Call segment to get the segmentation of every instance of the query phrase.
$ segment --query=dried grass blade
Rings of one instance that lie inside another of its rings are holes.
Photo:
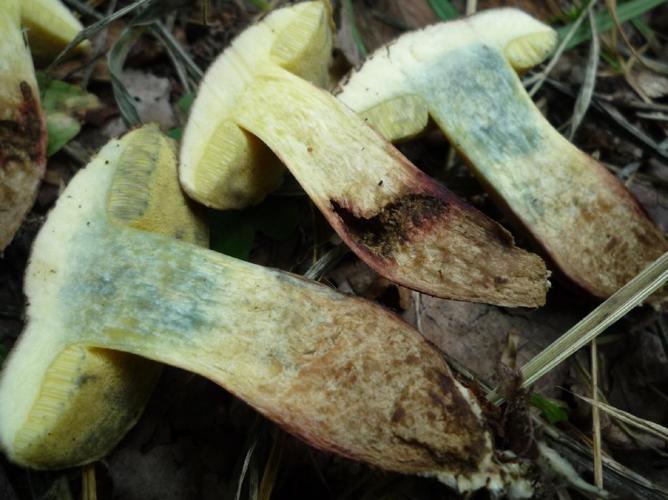
[[[637,276],[599,306],[581,321],[525,365],[522,369],[524,379],[523,386],[527,387],[533,383],[597,336],[633,308],[641,303],[668,280],[668,251]]]
[[[601,437],[601,431],[600,414],[598,406],[595,406],[592,411],[592,420],[593,434],[592,438],[593,444],[594,470],[594,479],[597,487],[603,488],[602,448]],[[595,338],[591,344],[591,365],[592,385],[591,383],[593,401],[598,402],[598,357],[597,342]]]
[[[575,103],[569,134],[569,139],[572,139],[586,113],[590,106],[596,82],[597,72],[600,53],[600,44],[597,32],[593,8],[597,0],[593,0],[589,5],[587,11],[590,23],[592,38],[584,80],[582,86]]]
[[[636,416],[622,410],[616,408],[608,404],[601,401],[597,401],[587,397],[576,394],[574,395],[590,404],[595,408],[597,408],[607,413],[611,416],[625,423],[654,436],[668,442],[668,428],[661,425]]]
[[[65,48],[48,67],[46,70],[47,74],[64,59],[74,47],[78,46],[84,39],[89,39],[101,30],[116,20],[137,9],[156,0],[139,0],[122,8],[110,15],[84,28]]]
[[[534,85],[528,92],[531,97],[541,88],[547,77],[557,63],[568,46],[569,42],[577,31],[584,19],[587,13],[589,8],[593,2],[592,0],[588,5],[578,16],[574,23],[565,32],[554,53],[550,60],[542,72],[537,75]]]
[[[523,382],[522,387],[528,387],[595,338],[607,328],[636,306],[640,304],[668,280],[668,251],[660,257],[563,335],[522,367]],[[488,396],[489,400],[499,404],[503,399],[493,390]]]
[[[352,0],[343,0],[342,5],[344,13],[348,20],[350,27],[351,33],[359,58],[362,59],[366,58],[368,51],[365,45],[357,24],[354,11],[354,8],[352,4]]]
[[[81,494],[82,500],[97,500],[97,490],[96,481],[95,464],[94,463],[90,464],[82,466],[82,492]]]
[[[122,69],[129,51],[144,31],[146,27],[132,27],[124,30],[110,51],[108,57],[108,66],[111,78],[114,96],[124,121],[128,127],[139,125],[141,121],[133,99],[121,79]]]

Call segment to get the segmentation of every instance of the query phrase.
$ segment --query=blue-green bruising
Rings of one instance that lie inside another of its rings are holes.
[[[528,99],[517,75],[501,53],[483,44],[454,50],[448,52],[438,60],[430,61],[431,65],[425,79],[418,82],[430,104],[430,110],[433,117],[455,146],[459,149],[484,173],[485,168],[490,162],[500,163],[516,157],[530,153],[540,148],[543,139],[540,134],[532,102]]]
[[[218,288],[206,273],[207,266],[198,265],[194,246],[177,242],[169,238],[124,228],[111,230],[103,223],[96,226],[86,226],[75,236],[80,254],[72,256],[76,265],[60,292],[61,310],[68,314],[65,319],[68,330],[78,339],[89,335],[94,344],[105,344],[105,334],[115,329],[131,332],[133,336],[148,340],[161,337],[163,341],[184,339],[203,331],[211,331],[214,327],[203,310],[214,288]],[[82,324],[96,331],[82,332]],[[219,278],[224,270],[218,270]]]

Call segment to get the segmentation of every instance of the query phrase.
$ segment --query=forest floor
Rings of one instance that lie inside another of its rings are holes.
[[[434,480],[387,473],[312,448],[286,433],[212,382],[178,369],[166,368],[141,420],[111,454],[91,467],[49,472],[26,470],[0,459],[0,494],[9,499],[91,499],[90,484],[94,480],[97,498],[125,500],[248,499],[458,499],[458,495]],[[335,69],[341,76],[377,47],[403,33],[471,10],[515,5],[558,29],[562,42],[579,18],[583,21],[545,76],[546,63],[522,75],[528,89],[538,84],[533,99],[554,126],[586,152],[599,160],[630,189],[664,233],[668,230],[668,3],[636,0],[596,2],[590,13],[599,29],[597,57],[590,57],[594,46],[586,1],[481,0],[477,2],[426,0],[343,0],[334,4],[337,27]],[[118,101],[128,97],[142,122],[157,122],[170,136],[179,139],[203,71],[240,31],[283,1],[215,0],[192,2],[171,0],[150,3],[152,24],[132,27],[137,10],[103,25],[90,34],[94,51],[88,59],[70,58],[48,69],[50,77],[76,86],[67,91],[79,98],[66,112],[82,125],[49,138],[51,150],[46,173],[35,206],[0,260],[0,364],[23,329],[25,304],[22,283],[32,240],[67,182],[107,141],[128,129]],[[597,304],[555,280],[545,307],[532,311],[435,299],[398,286],[382,278],[346,249],[294,179],[287,175],[281,188],[257,206],[240,212],[209,213],[212,249],[264,265],[305,275],[318,262],[320,281],[345,292],[374,300],[399,313],[446,353],[449,360],[482,383],[499,383],[499,363],[510,342],[517,342],[517,364],[525,363],[591,311]],[[647,306],[633,310],[598,338],[598,391],[611,406],[645,420],[637,427],[604,412],[592,420],[592,406],[577,396],[592,394],[591,360],[588,346],[554,370],[533,389],[532,411],[549,424],[553,444],[589,482],[593,482],[592,429],[596,420],[603,438],[601,454],[617,466],[605,466],[602,485],[621,498],[668,498],[668,452],[665,439],[647,431],[647,421],[668,427],[668,319]],[[398,147],[412,162],[491,217],[512,228],[440,132],[435,130]],[[65,1],[87,26],[132,3],[121,0]],[[545,491],[547,498],[579,498],[583,495],[556,478]],[[119,76],[125,90],[114,93],[113,76]],[[43,77],[42,95],[52,89],[53,80]],[[615,10],[625,36],[621,36],[610,13]],[[521,233],[513,232],[519,245],[530,245]],[[62,103],[55,98],[47,112],[55,112]],[[119,57],[120,46],[129,47],[127,58]],[[157,36],[157,21],[169,36]],[[48,67],[38,63],[37,68],[43,76]],[[126,34],[138,29],[136,40]]]

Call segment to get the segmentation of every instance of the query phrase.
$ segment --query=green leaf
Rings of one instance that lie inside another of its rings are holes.
[[[655,8],[665,3],[665,0],[631,0],[617,6],[617,13],[621,23],[631,20],[642,15],[650,10]],[[590,39],[592,34],[589,26],[583,25],[577,30],[572,38],[566,46],[566,50],[574,47]],[[602,33],[607,31],[614,27],[614,22],[610,13],[606,10],[596,15],[596,29],[597,33]],[[572,22],[556,30],[561,40],[567,34],[572,24]]]
[[[264,0],[249,0],[250,3],[256,8],[263,11],[266,11],[271,9],[271,5],[268,1]]]
[[[554,424],[568,420],[568,413],[566,408],[566,404],[560,401],[542,396],[538,394],[534,393],[531,396],[530,401],[533,406],[541,410],[542,415],[552,424]]]
[[[287,239],[293,235],[299,222],[300,212],[297,201],[278,197],[269,197],[257,206],[241,211],[227,211],[221,212],[211,211],[210,215],[211,237],[211,248],[231,256],[247,260],[252,249],[256,234],[260,232],[271,239],[279,241]]]
[[[181,138],[183,133],[183,127],[174,127],[170,129],[166,132],[167,136],[179,142]]]
[[[255,234],[255,230],[244,217],[244,212],[240,211],[226,211],[224,212],[212,212],[210,219],[210,230],[211,236],[210,247],[214,250],[239,259],[248,260],[253,245]]]
[[[186,115],[189,111],[194,101],[195,97],[195,92],[187,92],[182,95],[178,100],[176,104],[180,112]]]
[[[47,132],[48,136],[47,155],[51,156],[58,151],[79,133],[81,126],[80,121],[87,111],[91,111],[100,107],[100,101],[95,95],[87,92],[78,86],[69,84],[62,81],[49,78],[42,73],[38,73],[37,78],[40,90],[41,104],[46,116]]]
[[[460,15],[459,11],[453,6],[449,0],[428,0],[429,5],[438,18],[442,20],[451,20],[459,17]]]

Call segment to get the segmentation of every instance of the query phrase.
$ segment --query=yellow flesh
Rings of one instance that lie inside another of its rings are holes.
[[[238,128],[235,119],[237,111],[237,98],[258,73],[266,67],[278,65],[322,87],[329,82],[328,70],[332,47],[332,31],[330,5],[328,1],[311,1],[276,10],[259,23],[244,31],[208,70],[201,85],[184,133],[180,162],[180,177],[182,185],[191,197],[208,206],[220,209],[243,208],[259,202],[280,184],[283,169],[279,162],[261,142]]]
[[[21,0],[21,22],[26,31],[33,56],[40,59],[53,59],[67,46],[83,28],[79,20],[58,0]],[[90,44],[86,41],[78,45],[76,50],[81,51],[88,50]]]
[[[381,274],[406,286],[443,297],[513,306],[537,306],[543,303],[547,285],[545,266],[538,257],[515,247],[504,229],[467,205],[420,172],[357,117],[330,95],[284,70],[275,68],[255,77],[256,81],[239,99],[238,123],[260,138],[280,157],[347,244]],[[341,210],[347,212],[354,221],[341,214]],[[382,220],[379,228],[371,220]],[[273,113],[263,112],[271,106]],[[364,228],[356,234],[356,226]]]
[[[534,105],[513,69],[526,69],[542,59],[554,45],[554,35],[549,28],[532,19],[522,35],[525,13],[503,10],[505,16],[516,15],[514,25],[519,35],[510,42],[497,43],[477,20],[478,16],[405,35],[391,45],[389,51],[382,49],[345,83],[338,98],[357,112],[369,117],[369,123],[382,131],[389,130],[388,138],[395,140],[417,133],[424,127],[425,119],[405,121],[402,130],[391,129],[385,124],[406,112],[399,104],[403,96],[421,100],[422,105],[470,164],[476,174],[505,207],[516,217],[568,277],[590,293],[603,298],[610,295],[668,249],[664,236],[645,215],[635,199],[603,166],[573,146],[554,129]],[[380,106],[386,114],[368,114]]]
[[[531,490],[517,464],[501,465],[493,458],[492,443],[474,394],[454,380],[440,353],[407,324],[382,308],[290,274],[256,266],[163,236],[143,232],[108,220],[109,202],[119,183],[125,184],[133,171],[123,167],[123,154],[129,143],[113,141],[72,180],[36,240],[26,278],[26,292],[29,299],[28,324],[8,362],[0,383],[0,442],[11,459],[22,460],[16,442],[28,423],[41,417],[36,398],[46,390],[55,399],[63,392],[51,376],[54,362],[77,364],[78,345],[121,350],[193,371],[220,384],[292,432],[315,445],[392,470],[430,475],[465,491],[485,486],[497,492],[511,486],[529,495]],[[32,434],[31,449],[45,451],[48,428]],[[82,424],[73,418],[66,423]]]
[[[12,444],[12,457],[15,461],[38,468],[68,467],[97,459],[106,454],[138,419],[160,371],[159,365],[130,354],[91,348],[81,345],[68,346],[55,358],[44,373],[42,386],[35,385],[32,364],[38,365],[43,356],[53,354],[48,343],[33,347],[34,352],[23,354],[34,361],[19,366],[17,381],[24,377],[19,395],[13,394],[5,383],[0,390],[0,421],[9,420],[9,425],[32,405]],[[205,245],[207,241],[206,228],[191,212],[179,187],[174,166],[174,144],[164,138],[156,126],[147,126],[126,136],[123,149],[118,146],[117,180],[107,199],[107,217],[114,223]],[[72,325],[74,330],[86,330],[84,325]]]

